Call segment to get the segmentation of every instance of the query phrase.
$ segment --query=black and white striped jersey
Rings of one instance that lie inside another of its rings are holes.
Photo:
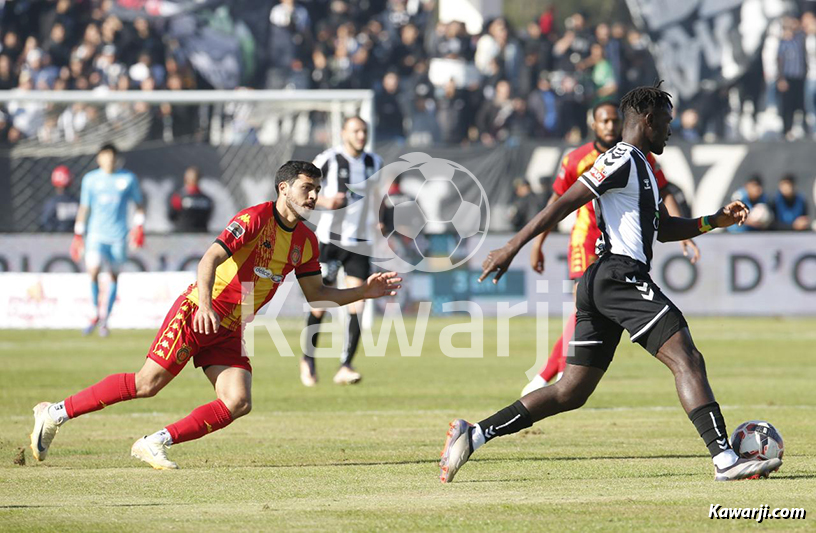
[[[342,147],[333,147],[319,154],[313,162],[323,173],[321,196],[332,197],[339,193],[346,193],[347,205],[360,201],[366,202],[362,209],[356,210],[352,216],[342,209],[322,211],[320,219],[317,225],[316,234],[320,243],[330,243],[332,238],[348,245],[363,241],[373,240],[373,231],[378,231],[379,213],[379,204],[382,198],[372,198],[370,193],[364,197],[348,189],[349,184],[360,184],[378,172],[382,166],[382,159],[376,154],[364,151],[357,159],[346,153]]]
[[[656,239],[659,225],[659,205],[661,201],[656,179],[645,156],[638,148],[620,141],[616,146],[598,157],[592,168],[577,179],[595,194],[594,202],[597,224],[601,232],[599,243],[600,253],[611,253],[630,257],[650,267],[653,245]]]

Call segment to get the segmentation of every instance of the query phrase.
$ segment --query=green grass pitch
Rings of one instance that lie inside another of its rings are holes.
[[[706,358],[709,377],[730,429],[747,419],[768,419],[784,434],[786,449],[784,467],[769,480],[715,484],[712,465],[702,442],[678,404],[670,371],[624,337],[612,366],[585,408],[541,422],[521,434],[498,439],[478,451],[450,486],[439,484],[437,462],[449,420],[459,416],[475,422],[517,399],[534,358],[535,323],[529,319],[512,319],[510,357],[496,356],[496,322],[486,321],[484,359],[447,358],[439,350],[439,330],[464,318],[432,319],[421,358],[400,357],[395,335],[384,358],[357,357],[364,379],[360,386],[338,387],[330,382],[337,361],[319,360],[320,385],[310,390],[299,385],[297,359],[278,357],[267,334],[257,335],[258,354],[254,359],[253,412],[221,432],[170,449],[179,471],[155,471],[128,456],[131,442],[172,422],[215,397],[207,379],[190,365],[158,397],[119,404],[68,423],[57,435],[46,462],[36,465],[28,449],[32,407],[41,400],[57,401],[111,373],[138,370],[154,331],[114,331],[109,339],[85,338],[73,331],[0,331],[0,530],[398,530],[505,530],[510,531],[677,530],[737,528],[812,529],[816,504],[816,319],[691,319],[692,335]],[[732,507],[805,507],[807,520],[767,521],[759,525],[749,520],[709,520],[709,505]],[[296,322],[283,327],[296,348]],[[26,447],[26,465],[14,464],[20,447]],[[551,342],[560,327],[551,323]],[[454,343],[465,344],[468,339],[454,335]]]

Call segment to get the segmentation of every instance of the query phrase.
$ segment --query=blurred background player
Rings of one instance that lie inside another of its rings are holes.
[[[332,243],[332,239],[338,240],[346,248],[353,248],[355,244],[372,240],[372,231],[380,231],[378,212],[373,209],[365,211],[362,217],[346,217],[343,211],[336,211],[363,198],[349,189],[349,185],[360,184],[378,172],[382,166],[382,160],[378,155],[365,151],[368,135],[368,123],[356,116],[345,119],[342,131],[342,145],[325,150],[315,158],[314,163],[323,172],[323,188],[316,205],[324,209],[318,224],[316,234],[320,244],[320,257],[324,283],[328,286],[336,286],[339,268],[343,266],[346,288],[352,288],[362,285],[371,272],[370,257],[350,251]],[[361,380],[361,375],[351,365],[359,343],[361,332],[360,316],[363,305],[352,305],[347,308],[348,314],[341,364],[333,379],[336,384],[355,384]],[[317,327],[323,319],[324,309],[313,309],[307,318],[307,327],[316,326],[307,331],[315,331],[306,347],[301,363],[300,374],[302,383],[307,387],[314,386],[317,380],[314,352],[318,339]]]
[[[213,200],[199,189],[200,171],[197,166],[190,166],[185,170],[183,188],[171,195],[168,212],[168,217],[174,224],[175,231],[182,233],[206,233],[213,210]]]
[[[209,248],[199,263],[196,281],[176,299],[158,332],[139,372],[114,374],[58,403],[40,402],[34,409],[35,422],[30,445],[36,460],[44,460],[58,428],[68,420],[122,401],[154,396],[177,376],[192,358],[195,367],[201,367],[215,389],[216,399],[193,410],[191,414],[151,435],[138,439],[131,448],[131,455],[159,470],[179,468],[166,456],[169,446],[200,438],[225,427],[251,410],[251,365],[244,348],[243,327],[250,318],[243,315],[244,302],[250,299],[253,316],[272,299],[285,277],[294,271],[307,301],[345,305],[362,299],[396,295],[401,279],[394,272],[378,273],[369,277],[362,286],[346,290],[327,287],[321,281],[316,237],[303,221],[314,208],[320,186],[320,170],[307,161],[289,161],[276,172],[277,200],[250,207],[237,214]],[[243,291],[248,282],[254,286],[248,295]]]
[[[67,166],[61,165],[54,168],[51,177],[51,182],[54,188],[54,193],[44,205],[41,217],[41,230],[47,232],[69,233],[73,230],[79,207],[79,201],[71,194],[66,191],[72,182],[72,175]]]
[[[99,336],[108,336],[107,322],[116,299],[118,275],[127,255],[128,239],[134,248],[143,247],[145,214],[143,198],[136,176],[129,171],[117,167],[117,148],[110,143],[102,146],[97,155],[98,169],[89,172],[84,176],[81,186],[80,205],[74,229],[74,239],[71,245],[71,257],[78,262],[84,251],[86,269],[91,277],[91,301],[94,307],[94,316],[84,332],[88,336],[99,325]],[[106,311],[100,322],[99,301],[99,274],[103,263],[107,264],[111,275]],[[129,232],[127,223],[128,209],[131,203],[135,204],[136,210],[132,220],[133,227]]]
[[[581,175],[592,167],[598,157],[618,143],[621,137],[622,123],[617,102],[607,101],[596,105],[593,110],[591,126],[595,139],[569,153],[563,160],[557,177],[553,185],[553,192],[547,204],[549,206],[566,193]],[[597,224],[594,205],[591,201],[577,210],[575,222],[572,229],[568,251],[569,278],[577,282],[589,265],[597,260],[596,243],[601,234]],[[551,379],[560,377],[564,370],[569,343],[573,335],[576,319],[574,311],[566,321],[561,337],[556,341],[546,364],[522,391],[522,396],[546,385]],[[680,208],[667,188],[668,183],[651,152],[646,157],[654,172],[661,195],[671,216],[681,216]],[[534,239],[531,252],[531,267],[540,274],[544,272],[545,260],[543,245],[549,232],[544,232]],[[692,240],[681,241],[685,256],[690,248],[692,252],[691,260],[694,264],[699,258],[699,250]]]

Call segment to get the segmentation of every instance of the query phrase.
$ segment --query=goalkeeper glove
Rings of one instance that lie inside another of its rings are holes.
[[[130,241],[133,248],[141,248],[144,244],[144,231],[143,226],[145,221],[145,217],[144,213],[138,212],[134,215],[133,223],[134,221],[134,226],[130,233]]]
[[[84,249],[84,240],[83,236],[79,234],[75,234],[71,243],[70,250],[70,256],[74,262],[79,262],[83,253]]]

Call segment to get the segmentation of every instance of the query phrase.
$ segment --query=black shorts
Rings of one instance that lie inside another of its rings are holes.
[[[628,330],[632,342],[637,342],[654,356],[669,338],[687,325],[682,313],[668,298],[653,281],[649,275],[646,265],[626,256],[607,254],[589,267],[580,280],[576,296],[576,327],[567,362],[571,364],[594,367],[606,370],[611,362],[623,330]]]
[[[367,279],[371,272],[370,258],[341,248],[331,243],[320,243],[319,249],[322,274],[324,284],[328,286],[332,286],[336,284],[337,276],[339,268],[342,265],[346,275],[364,280]]]

